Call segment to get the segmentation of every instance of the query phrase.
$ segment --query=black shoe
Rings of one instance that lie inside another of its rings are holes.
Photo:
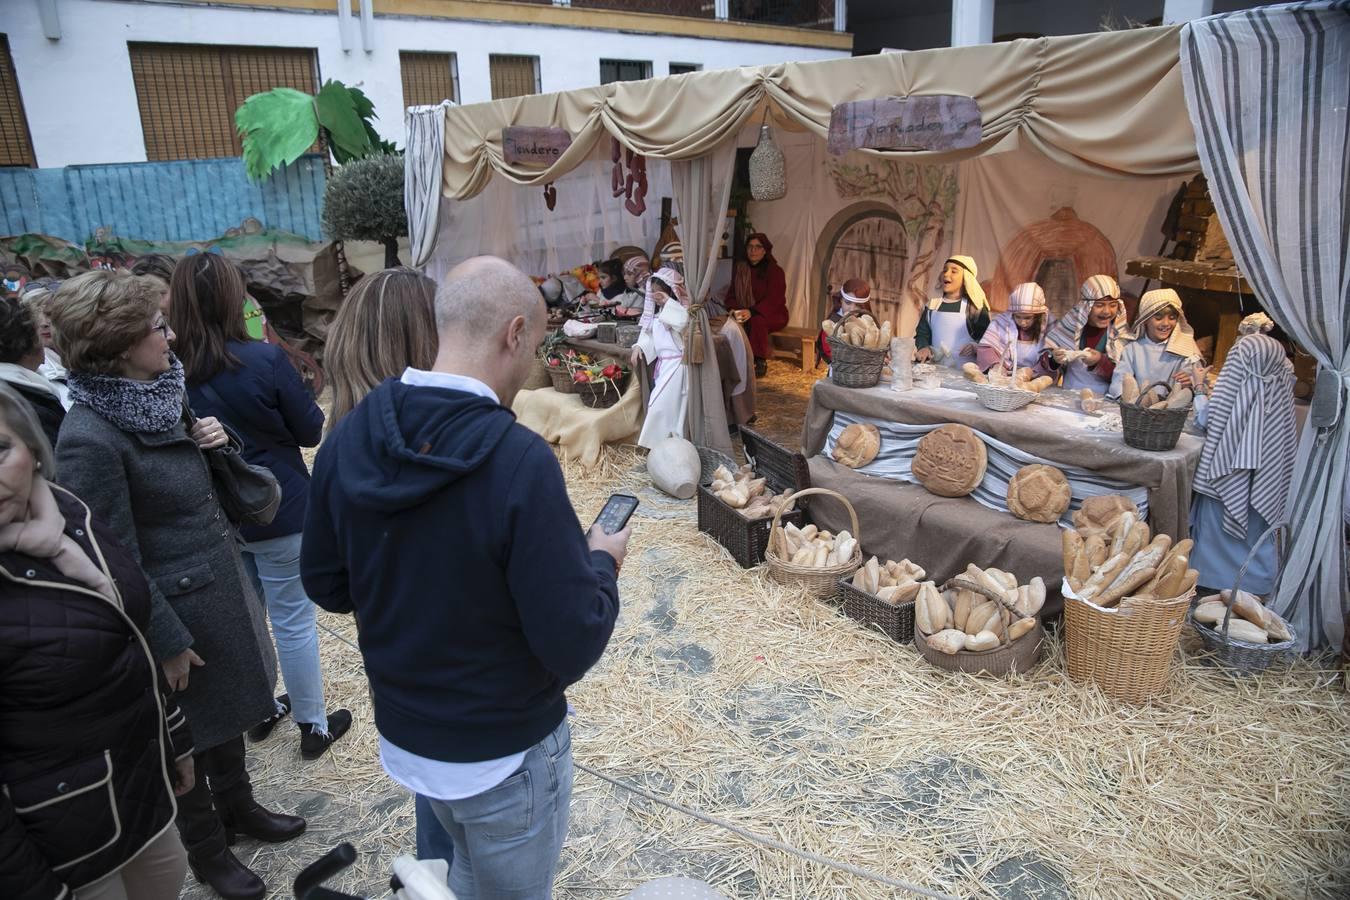
[[[755,372],[757,377],[764,377],[767,373],[767,360],[763,359],[755,359]]]
[[[268,843],[282,843],[298,837],[306,830],[306,820],[301,817],[271,812],[259,805],[253,797],[250,788],[246,788],[231,795],[215,797],[217,809],[225,829],[227,843],[232,845],[240,834]]]
[[[306,723],[299,726],[301,733],[301,756],[307,760],[314,760],[323,755],[331,745],[348,731],[352,723],[352,714],[346,709],[339,709],[327,716],[327,733],[319,730],[316,726]]]
[[[226,900],[259,900],[266,895],[266,887],[263,880],[237,859],[227,847],[223,847],[214,854],[196,855],[189,853],[188,860],[190,868],[198,881],[208,886]]]
[[[247,735],[250,741],[256,743],[265,740],[271,733],[277,724],[287,715],[291,712],[290,698],[288,694],[283,694],[276,698],[276,712],[252,728],[248,730]]]

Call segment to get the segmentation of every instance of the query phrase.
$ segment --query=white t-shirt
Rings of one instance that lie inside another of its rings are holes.
[[[411,791],[430,798],[448,801],[474,796],[498,785],[518,769],[524,760],[525,752],[515,753],[498,759],[468,763],[455,763],[425,758],[399,747],[381,735],[379,741],[379,750],[382,766],[392,779]],[[421,370],[410,367],[402,374],[401,382],[406,385],[452,389],[477,395],[499,402],[497,396],[488,385],[471,377]]]

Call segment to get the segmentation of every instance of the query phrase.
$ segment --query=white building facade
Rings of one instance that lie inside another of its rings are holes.
[[[404,100],[423,104],[446,98],[469,104],[521,93],[560,91],[614,80],[706,69],[850,56],[853,36],[843,31],[845,3],[832,0],[792,14],[805,25],[734,21],[735,5],[680,2],[622,3],[552,3],[470,0],[5,0],[0,3],[0,34],[5,40],[15,99],[0,114],[11,158],[0,163],[44,168],[238,155],[232,113],[246,95],[281,84],[312,89],[332,78],[361,88],[374,103],[380,135],[402,146]],[[19,127],[27,128],[29,158],[16,148]],[[639,10],[692,11],[692,15],[650,14]],[[705,5],[724,17],[707,16]]]

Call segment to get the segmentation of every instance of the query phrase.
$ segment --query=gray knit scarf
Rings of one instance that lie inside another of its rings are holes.
[[[185,369],[175,356],[171,368],[148,383],[119,376],[80,372],[71,372],[68,383],[72,401],[85,404],[124,431],[138,433],[157,433],[171,430],[184,416]]]

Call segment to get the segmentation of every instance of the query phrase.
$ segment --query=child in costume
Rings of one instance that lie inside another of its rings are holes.
[[[1195,343],[1193,330],[1185,318],[1180,297],[1174,289],[1159,289],[1145,293],[1141,299],[1135,325],[1123,336],[1126,342],[1117,363],[1107,395],[1107,399],[1119,399],[1125,376],[1133,376],[1142,392],[1150,384],[1163,383],[1171,389],[1177,386],[1191,387],[1192,369],[1202,361]]]
[[[954,256],[945,261],[939,281],[942,296],[931,299],[921,315],[915,334],[916,360],[920,362],[936,362],[956,368],[976,358],[978,345],[991,321],[985,294],[977,279],[978,271],[974,260],[967,256]]]
[[[682,275],[667,266],[658,270],[646,283],[647,307],[654,312],[650,323],[644,325],[631,357],[632,364],[636,366],[643,360],[653,367],[646,417],[638,440],[640,446],[650,449],[670,435],[685,436],[688,374],[684,361],[685,334],[689,324],[689,298]]]
[[[1034,283],[1019,284],[1010,294],[1008,310],[995,317],[984,334],[978,346],[976,364],[984,373],[999,365],[1004,375],[1011,375],[1019,368],[1030,368],[1038,376],[1050,374],[1050,363],[1044,348],[1050,315],[1042,287]]]
[[[1095,275],[1085,280],[1080,291],[1080,302],[1050,327],[1046,341],[1052,369],[1063,372],[1063,387],[1076,392],[1086,388],[1099,396],[1105,394],[1110,385],[1121,353],[1128,324],[1118,285],[1114,278],[1106,275]]]

